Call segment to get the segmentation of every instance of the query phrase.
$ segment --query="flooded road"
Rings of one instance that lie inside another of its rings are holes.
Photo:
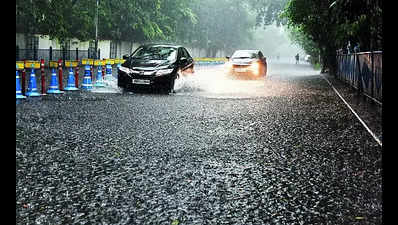
[[[289,85],[281,85],[282,79],[297,76],[304,76],[319,75],[319,71],[314,71],[309,64],[304,64],[299,66],[289,63],[278,62],[269,64],[268,73],[266,78],[261,78],[257,80],[252,80],[234,79],[226,73],[224,65],[221,65],[209,67],[199,67],[196,71],[195,75],[191,77],[183,78],[176,80],[175,87],[176,92],[180,95],[189,95],[206,97],[211,98],[251,98],[273,96],[289,95]]]
[[[222,73],[222,66],[197,68],[194,76],[176,81],[175,93],[169,94],[123,92],[116,87],[116,80],[111,79],[105,88],[86,91],[68,92],[60,96],[47,95],[34,100],[29,98],[16,104],[16,224],[382,224],[382,181],[381,148],[336,95],[319,73],[306,64],[295,65],[289,62],[269,62],[268,75],[264,80],[232,80]]]

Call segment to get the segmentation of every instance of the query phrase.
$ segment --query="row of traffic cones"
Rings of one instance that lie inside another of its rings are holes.
[[[36,78],[34,69],[31,69],[31,71],[28,88],[26,95],[27,96],[22,95],[22,91],[20,83],[21,83],[19,73],[16,69],[16,98],[21,99],[26,98],[26,96],[33,97],[36,96],[42,96],[38,92],[36,84]],[[61,94],[65,92],[59,90],[58,86],[58,81],[55,70],[56,69],[52,68],[50,85],[47,94]],[[87,90],[92,90],[93,86],[91,78],[91,74],[90,65],[85,65],[85,71],[83,79],[82,89]],[[70,67],[69,70],[68,82],[64,90],[68,91],[72,91],[79,90],[75,84],[75,77],[73,73],[72,67]],[[101,66],[98,66],[97,78],[94,86],[97,87],[105,87],[105,86],[102,74],[102,70]],[[112,71],[107,66],[106,70],[106,74],[105,78],[112,76]]]
[[[22,95],[22,91],[20,83],[20,78],[18,70],[16,70],[16,98],[18,99],[22,99],[26,98],[26,96],[33,97],[36,96],[40,96],[40,95],[37,90],[36,81],[34,70],[35,69],[31,69],[31,71],[29,83],[28,90],[26,94],[26,95],[27,96]]]
[[[59,90],[58,87],[58,81],[55,70],[56,69],[52,68],[51,75],[51,80],[49,88],[47,92],[47,93],[52,94],[61,94],[65,92]]]

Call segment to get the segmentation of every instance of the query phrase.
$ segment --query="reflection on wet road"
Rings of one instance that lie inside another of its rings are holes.
[[[16,105],[16,224],[172,224],[174,220],[182,224],[356,224],[382,224],[382,182],[381,149],[336,95],[320,74],[308,65],[269,62],[268,75],[265,80],[230,80],[222,71],[222,66],[197,68],[194,76],[176,81],[176,93],[170,95],[147,93],[124,93],[117,88],[116,79],[110,80],[106,88],[81,91],[55,96],[49,95],[34,99],[28,98]]]
[[[278,96],[292,94],[290,92],[291,84],[283,82],[284,79],[291,79],[291,77],[319,75],[319,71],[315,71],[309,64],[296,65],[288,63],[269,63],[268,68],[268,73],[265,79],[261,78],[256,80],[234,79],[226,74],[223,65],[207,67],[201,67],[197,68],[195,74],[190,77],[182,77],[175,82],[175,90],[178,95],[183,95],[200,96],[210,98],[225,98],[234,99],[251,98],[273,96]]]

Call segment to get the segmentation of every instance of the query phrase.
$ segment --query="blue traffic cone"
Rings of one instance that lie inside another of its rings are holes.
[[[112,65],[108,64],[107,63],[106,68],[105,80],[111,80],[112,78]]]
[[[86,90],[91,90],[93,87],[91,77],[91,73],[90,66],[88,65],[85,66],[85,71],[83,81],[82,88]]]
[[[52,94],[61,94],[65,92],[59,90],[58,85],[59,87],[57,76],[55,70],[55,68],[52,68],[51,76],[51,80],[49,88],[47,92],[47,93]]]
[[[68,81],[67,86],[63,89],[69,91],[79,90],[75,85],[75,80],[73,71],[72,67],[70,67],[69,72]]]
[[[23,95],[22,94],[21,83],[18,70],[16,70],[16,99],[24,99],[27,97]]]
[[[100,66],[98,66],[98,70],[95,84],[93,85],[96,87],[105,87],[105,85],[103,81],[102,72],[102,67]]]
[[[38,92],[37,88],[35,72],[33,68],[32,67],[31,71],[28,87],[28,93],[27,91],[26,96],[33,97],[40,96],[40,94]]]

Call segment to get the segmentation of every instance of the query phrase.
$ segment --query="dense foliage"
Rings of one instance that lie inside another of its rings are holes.
[[[136,41],[141,41],[159,39],[166,39],[175,34],[175,27],[172,22],[183,19],[187,19],[193,21],[193,16],[188,7],[189,0],[147,0],[143,1],[139,0],[99,0],[98,11],[98,35],[100,39],[106,39]],[[75,38],[85,41],[94,39],[95,36],[96,0],[87,0],[83,1],[71,0],[16,0],[16,31],[23,33],[32,33],[47,34],[53,39],[64,40]]]
[[[333,74],[336,67],[336,50],[343,50],[348,53],[347,46],[350,42],[350,52],[353,52],[353,47],[358,45],[361,51],[367,51],[382,50],[382,15],[381,0],[326,0],[322,1],[312,0],[290,0],[286,6],[282,16],[288,20],[288,24],[296,35],[293,35],[309,54],[319,54],[324,67],[329,69]]]
[[[223,50],[227,52],[231,52],[235,49],[244,44],[250,42],[255,21],[254,20],[254,14],[250,16],[250,7],[246,1],[238,0],[220,0],[216,1],[212,0],[196,0],[192,6],[192,10],[197,16],[197,22],[190,28],[183,30],[191,32],[187,38],[183,38],[180,40],[185,40],[200,48],[207,49],[207,56],[215,56],[215,53],[219,50]]]
[[[120,41],[145,42],[150,41],[162,41],[183,43],[206,50],[208,56],[214,56],[218,50],[223,50],[228,53],[237,48],[253,44],[253,37],[256,33],[255,28],[264,27],[271,24],[287,24],[291,31],[290,37],[315,59],[321,59],[325,67],[334,68],[336,49],[345,48],[349,40],[352,46],[359,44],[362,51],[381,50],[382,44],[382,0],[228,0],[99,0],[98,13],[98,36],[100,40],[109,39]],[[93,40],[95,36],[96,0],[16,0],[16,33],[47,34],[52,39],[56,39],[62,42],[74,38],[84,41]]]
[[[316,62],[320,58],[324,68],[329,68],[333,74],[336,64],[336,50],[343,50],[346,52],[349,41],[352,48],[349,50],[353,51],[353,47],[358,45],[361,51],[369,51],[382,50],[383,41],[382,10],[382,0],[274,0],[253,0],[253,4],[260,6],[257,10],[257,23],[266,25],[274,21],[284,24],[287,24],[290,30],[290,37],[304,49]]]
[[[100,40],[109,39],[113,40],[139,42],[154,41],[180,42],[193,44],[194,46],[207,49],[208,54],[213,55],[218,49],[231,49],[243,42],[248,41],[249,34],[255,23],[249,19],[249,6],[245,1],[237,0],[144,0],[99,0],[98,11],[98,36]],[[95,39],[96,0],[87,0],[83,1],[71,0],[16,0],[16,32],[31,34],[47,34],[52,39],[56,39],[62,42],[74,38],[84,41]]]

